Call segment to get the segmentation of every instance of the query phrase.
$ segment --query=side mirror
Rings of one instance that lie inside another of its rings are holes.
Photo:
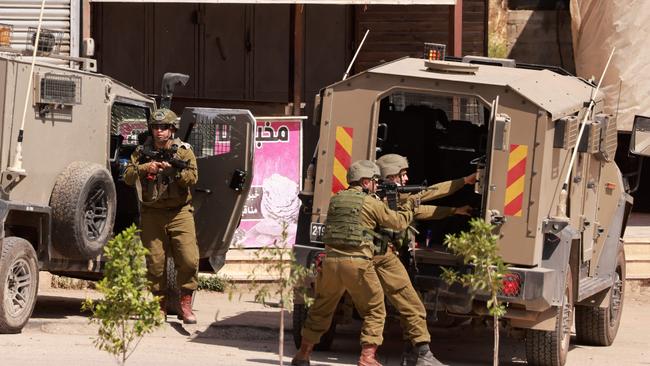
[[[637,155],[644,156],[650,156],[650,117],[636,115],[634,120],[631,138],[630,143],[630,153]]]

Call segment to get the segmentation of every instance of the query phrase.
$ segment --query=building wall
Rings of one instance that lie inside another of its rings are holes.
[[[190,75],[189,84],[175,92],[172,107],[176,112],[187,106],[196,106],[250,109],[254,115],[263,116],[292,114],[288,104],[293,101],[294,69],[293,21],[296,7],[288,5],[105,3],[92,2],[91,34],[95,41],[99,71],[147,93],[159,94],[163,72],[182,72]],[[362,6],[304,5],[304,63],[301,98],[305,105],[302,114],[308,116],[304,129],[304,170],[310,161],[319,131],[311,121],[314,97],[320,89],[341,79],[365,30],[370,27],[370,36],[351,72],[358,72],[383,62],[406,56],[421,57],[424,42],[448,43],[450,6]],[[463,0],[463,54],[487,55],[487,0]]]
[[[575,64],[573,56],[571,33],[571,21],[568,9],[561,10],[509,10],[507,22],[507,43],[508,57],[517,60],[518,62],[559,66],[570,72],[575,73]]]

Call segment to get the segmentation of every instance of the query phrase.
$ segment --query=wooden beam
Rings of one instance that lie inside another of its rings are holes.
[[[293,82],[293,115],[298,116],[302,114],[301,106],[304,80],[304,37],[305,23],[304,4],[294,4],[294,26],[293,33],[294,37]]]
[[[463,0],[456,0],[456,5],[452,6],[449,6],[449,54],[456,57],[462,57],[462,36],[463,14]]]

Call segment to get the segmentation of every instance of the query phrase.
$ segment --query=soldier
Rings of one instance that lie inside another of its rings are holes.
[[[316,298],[308,313],[302,332],[302,343],[291,364],[295,366],[308,366],[310,355],[314,345],[318,343],[322,334],[329,328],[340,297],[347,291],[350,295],[359,313],[364,319],[360,340],[362,348],[358,366],[381,366],[377,361],[375,356],[378,346],[382,344],[383,339],[382,335],[385,318],[385,311],[383,293],[372,262],[376,248],[375,241],[380,237],[377,231],[382,227],[398,230],[405,230],[412,219],[412,203],[409,199],[399,212],[391,210],[374,195],[380,171],[376,164],[366,159],[352,163],[347,173],[348,189],[339,192],[330,200],[324,238],[326,256],[316,280]]]
[[[136,186],[140,204],[140,220],[142,241],[149,251],[147,257],[148,277],[152,285],[152,292],[160,298],[161,311],[165,312],[166,304],[164,295],[167,285],[165,276],[166,256],[172,256],[176,267],[178,288],[181,290],[179,318],[186,324],[196,324],[196,318],[192,311],[192,295],[198,284],[198,270],[199,254],[196,238],[190,189],[198,180],[196,159],[190,145],[173,136],[179,126],[176,114],[168,109],[158,109],[153,114],[149,122],[150,137],[134,151],[125,171],[124,180],[127,184]],[[158,161],[153,158],[156,153],[166,152],[173,158],[166,161]]]
[[[404,333],[405,347],[401,362],[402,366],[424,366],[443,365],[433,355],[429,348],[430,336],[427,328],[426,317],[426,310],[420,298],[414,288],[405,269],[396,252],[397,248],[407,237],[406,231],[400,233],[388,232],[392,244],[385,255],[378,255],[373,258],[375,268],[383,289],[388,299],[399,312],[401,325]],[[408,162],[406,158],[396,154],[388,154],[380,157],[377,161],[383,180],[401,185],[405,185],[408,181]],[[443,197],[456,192],[466,184],[474,184],[476,179],[474,174],[464,178],[432,185],[420,194],[420,203]],[[414,219],[423,220],[440,219],[454,214],[471,215],[471,206],[464,206],[459,208],[419,205],[415,210]]]

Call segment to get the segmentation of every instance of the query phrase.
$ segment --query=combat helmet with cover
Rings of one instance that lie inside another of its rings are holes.
[[[381,172],[379,167],[373,162],[369,160],[360,160],[351,164],[348,170],[346,177],[348,184],[359,181],[363,178],[370,178],[379,177]]]
[[[385,180],[388,176],[397,175],[403,170],[409,168],[409,166],[407,158],[397,154],[386,154],[377,159],[376,163],[379,167],[381,171],[381,178]]]
[[[179,123],[177,115],[171,110],[166,108],[161,108],[154,111],[149,121],[149,126],[160,125],[171,125],[174,129],[179,130]]]

